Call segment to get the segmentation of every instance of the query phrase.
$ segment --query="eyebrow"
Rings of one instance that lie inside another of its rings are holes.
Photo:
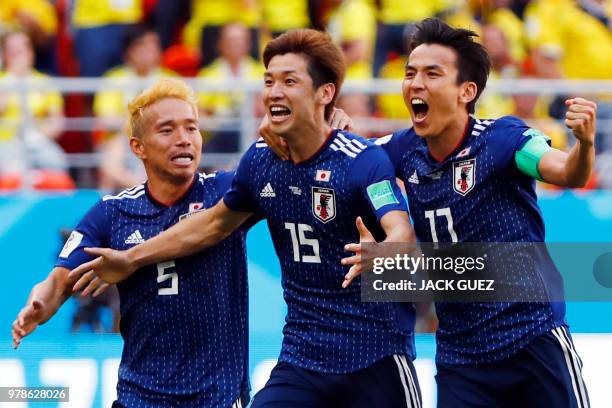
[[[155,126],[156,128],[160,128],[168,125],[172,125],[176,122],[186,121],[187,122],[191,124],[194,124],[198,122],[196,120],[192,118],[188,118],[188,119],[177,120],[173,119],[169,119],[159,123],[156,123]]]
[[[289,74],[293,74],[297,72],[298,71],[294,70],[291,69],[289,70],[278,71],[279,73],[287,75]],[[264,77],[268,76],[272,76],[272,73],[269,71],[265,71],[264,73]]]
[[[432,65],[427,65],[423,68],[426,70],[443,70],[443,68],[441,65],[437,64],[430,64]],[[406,70],[410,69],[415,70],[417,70],[417,67],[414,66],[407,63],[405,67]]]

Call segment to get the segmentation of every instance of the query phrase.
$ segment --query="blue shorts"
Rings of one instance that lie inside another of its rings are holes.
[[[251,408],[350,408],[399,407],[422,408],[420,389],[413,364],[405,355],[395,355],[386,357],[368,367],[352,373],[342,374],[325,374],[301,368],[285,362],[278,363],[274,368],[266,385],[255,395]]]
[[[562,326],[537,337],[518,353],[507,359],[490,364],[470,365],[453,365],[437,364],[438,408],[518,407],[525,408],[589,408],[589,401],[586,387],[582,378],[582,363],[575,350],[570,334],[566,327]]]

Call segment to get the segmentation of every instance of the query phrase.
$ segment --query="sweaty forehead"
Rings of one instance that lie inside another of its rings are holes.
[[[407,65],[416,69],[431,66],[438,66],[446,70],[456,69],[457,56],[456,51],[451,48],[437,44],[421,44],[412,51],[408,59]]]

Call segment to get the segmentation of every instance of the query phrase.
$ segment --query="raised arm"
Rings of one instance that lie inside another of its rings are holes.
[[[249,217],[252,213],[234,211],[229,209],[221,199],[214,207],[197,213],[178,223],[155,237],[125,251],[119,251],[106,248],[87,248],[86,252],[99,257],[91,261],[81,265],[70,273],[71,278],[86,274],[85,279],[78,282],[75,288],[81,288],[96,276],[108,283],[117,283],[127,278],[135,271],[143,266],[175,258],[187,256],[214,245],[228,236],[235,230]]]
[[[31,333],[40,325],[46,322],[56,313],[59,308],[73,293],[72,288],[75,281],[68,278],[69,270],[62,267],[55,267],[45,280],[35,285],[31,291],[25,306],[21,309],[12,325],[13,345],[16,349],[20,344],[23,338]]]
[[[597,107],[594,102],[581,98],[574,98],[566,101],[568,107],[565,123],[571,130],[577,141],[568,153],[553,149],[549,150],[543,154],[538,164],[538,169],[542,180],[548,183],[569,188],[583,187],[587,182],[591,174],[595,157],[595,145],[596,113]]]

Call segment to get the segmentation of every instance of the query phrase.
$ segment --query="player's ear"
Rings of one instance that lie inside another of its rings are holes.
[[[141,160],[145,158],[145,155],[144,146],[142,142],[139,138],[133,137],[129,139],[130,147],[135,156],[136,156]]]
[[[461,103],[468,104],[474,100],[476,96],[477,92],[477,86],[475,82],[467,81],[462,83],[460,87],[459,100]]]
[[[317,102],[323,105],[326,105],[330,104],[334,97],[336,90],[334,83],[327,83],[320,86],[317,90],[316,94]]]

